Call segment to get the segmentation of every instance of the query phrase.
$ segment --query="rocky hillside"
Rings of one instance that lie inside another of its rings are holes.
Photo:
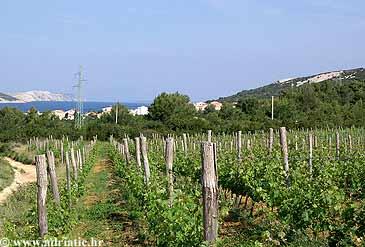
[[[64,94],[54,93],[53,93],[46,91],[27,91],[29,92],[25,92],[15,93],[11,95],[21,101],[27,102],[38,101],[71,101],[74,99],[70,96]]]
[[[12,96],[2,93],[0,93],[0,102],[10,102],[17,101],[18,99]]]
[[[326,72],[315,75],[305,77],[295,78],[286,79],[275,82],[265,86],[254,89],[244,90],[234,95],[226,97],[222,97],[217,100],[220,101],[231,101],[229,102],[237,101],[240,99],[250,97],[264,98],[268,98],[272,96],[276,96],[280,95],[283,91],[287,90],[293,87],[299,87],[308,84],[314,83],[318,83],[329,80],[335,83],[343,83],[350,82],[354,80],[365,80],[365,68],[359,68],[355,69],[338,71]]]

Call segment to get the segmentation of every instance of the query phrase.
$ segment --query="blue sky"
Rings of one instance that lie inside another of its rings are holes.
[[[365,66],[365,0],[359,0],[260,0],[111,0],[105,1],[87,0],[32,0],[0,0],[0,92],[9,92],[39,89],[57,92],[72,93],[73,75],[81,64],[85,67],[87,83],[85,89],[87,100],[110,101],[150,101],[159,93],[165,91],[171,92],[178,91],[189,95],[194,101],[215,98],[262,85],[284,78],[313,74],[318,72]]]

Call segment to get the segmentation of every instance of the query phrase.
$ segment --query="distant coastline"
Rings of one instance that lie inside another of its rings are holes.
[[[33,107],[40,112],[52,111],[57,110],[61,110],[65,111],[76,108],[76,102],[72,101],[44,101],[22,102],[12,102],[0,101],[0,109],[7,107],[15,108],[21,111],[26,112]],[[115,102],[84,102],[84,112],[89,112],[93,111],[97,112],[102,110],[103,108],[111,106],[117,103]],[[120,103],[124,105],[129,109],[135,109],[141,106],[149,106],[149,103]]]

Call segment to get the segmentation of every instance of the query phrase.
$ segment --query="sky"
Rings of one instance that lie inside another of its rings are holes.
[[[84,66],[86,80],[84,87],[85,99],[91,101],[113,101],[130,102],[149,101],[162,92],[178,92],[186,94],[194,101],[212,99],[233,94],[244,89],[254,88],[282,79],[310,75],[321,72],[365,66],[365,0],[359,0],[224,0],[109,0],[105,1],[89,0],[0,0],[0,92],[14,92],[32,90],[45,90],[64,93],[74,93],[75,75],[80,65]]]

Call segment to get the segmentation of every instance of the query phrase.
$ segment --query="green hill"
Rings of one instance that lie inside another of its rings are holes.
[[[326,81],[331,81],[334,83],[344,83],[361,80],[365,80],[365,68],[358,68],[356,69],[338,71],[326,72],[311,76],[290,79],[278,81],[274,83],[261,87],[255,89],[245,90],[231,96],[222,97],[217,100],[223,102],[223,101],[232,102],[238,101],[245,98],[269,98],[272,96],[279,96],[283,92],[295,87],[299,87],[306,84],[320,83]]]

